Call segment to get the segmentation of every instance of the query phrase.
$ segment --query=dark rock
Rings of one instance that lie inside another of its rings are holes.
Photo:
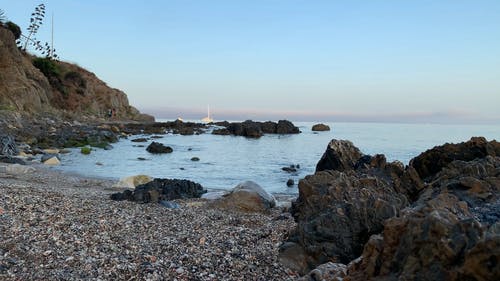
[[[105,146],[104,149],[105,150],[112,150],[113,148],[113,146],[109,144]]]
[[[146,142],[149,140],[146,138],[135,138],[137,139],[133,139],[130,141],[135,142]]]
[[[230,135],[231,133],[228,129],[224,128],[220,128],[222,129],[214,129],[212,132],[212,134],[217,135]]]
[[[0,135],[0,155],[7,156],[15,156],[19,154],[19,151],[14,138],[12,136],[8,135]]]
[[[20,158],[7,156],[0,155],[0,162],[6,163],[13,164],[27,165],[27,162],[24,160]]]
[[[158,139],[163,138],[163,136],[155,135],[154,135],[149,138],[154,139]]]
[[[141,161],[143,161],[148,160],[146,158],[142,157],[138,157],[137,159]]]
[[[327,170],[347,171],[354,169],[358,160],[363,156],[359,149],[352,144],[352,142],[345,140],[337,140],[333,139],[329,144],[325,152],[322,157],[317,164],[316,168],[316,172]]]
[[[260,138],[263,134],[259,123],[248,120],[242,123],[243,132],[242,135],[246,137],[255,138]]]
[[[261,128],[263,133],[268,134],[276,134],[277,130],[277,123],[271,121],[267,121],[262,123],[261,124]]]
[[[152,142],[146,149],[148,152],[156,154],[163,153],[172,153],[173,151],[174,150],[170,147],[157,142]]]
[[[293,173],[297,172],[297,169],[293,167],[282,167],[282,170],[289,173]]]
[[[166,201],[177,199],[200,198],[202,194],[206,192],[200,184],[188,180],[172,179],[161,179],[157,178],[152,181],[142,185],[137,186],[134,191],[126,191],[122,193],[116,193],[110,196],[112,200],[128,200],[143,203]]]
[[[200,161],[200,158],[196,157],[192,157],[191,160],[192,161]]]
[[[500,156],[500,143],[494,140],[489,142],[483,137],[472,137],[469,141],[456,144],[445,144],[441,146],[437,146],[420,154],[420,155],[412,159],[409,166],[413,166],[422,179],[428,179],[440,171],[450,163],[455,160],[471,161],[477,158],[483,158],[488,155],[491,156]]]
[[[287,120],[279,120],[276,127],[276,133],[279,134],[296,134],[300,133],[300,132],[299,128],[293,125],[293,123]]]
[[[330,127],[328,125],[322,124],[316,124],[312,126],[312,131],[330,131]]]
[[[286,183],[287,186],[289,187],[294,186],[295,183],[293,179],[288,179]]]

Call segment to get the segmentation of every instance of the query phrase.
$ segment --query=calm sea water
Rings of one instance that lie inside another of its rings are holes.
[[[135,143],[130,140],[142,136],[134,136],[114,144],[114,149],[106,151],[98,148],[89,155],[82,155],[77,148],[62,156],[62,165],[55,168],[90,176],[117,179],[130,175],[145,174],[154,177],[188,179],[199,183],[209,189],[229,189],[241,182],[247,180],[255,181],[268,191],[276,193],[297,193],[297,186],[287,187],[285,182],[291,178],[297,183],[299,179],[313,173],[316,165],[331,139],[349,139],[366,154],[384,153],[389,161],[398,160],[406,164],[420,153],[435,146],[450,142],[460,142],[468,140],[472,136],[483,136],[490,140],[495,139],[500,140],[500,126],[488,125],[385,124],[369,123],[326,123],[331,127],[332,131],[315,133],[310,130],[314,123],[304,122],[295,122],[303,133],[296,135],[266,135],[258,139],[249,139],[242,137],[213,135],[208,133],[199,135],[186,136],[167,134],[163,138],[153,140],[172,147],[174,152],[170,154],[154,155],[147,152],[144,147],[137,147],[138,144],[148,145],[149,143]],[[292,164],[299,164],[300,168],[296,174],[285,173],[281,168]],[[195,162],[191,161],[191,157],[199,157],[201,161]],[[146,158],[146,161],[138,160],[138,157]]]

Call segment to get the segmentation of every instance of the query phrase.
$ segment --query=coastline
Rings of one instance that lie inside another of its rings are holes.
[[[109,279],[125,279],[134,278],[156,280],[167,278],[209,280],[234,280],[243,279],[292,280],[297,274],[287,269],[278,262],[278,247],[284,236],[295,224],[291,216],[276,208],[267,214],[247,213],[210,208],[205,199],[176,200],[181,205],[181,209],[168,209],[158,204],[139,204],[127,201],[111,201],[108,195],[118,190],[112,187],[113,181],[94,178],[62,172],[38,165],[32,165],[36,171],[18,174],[0,173],[0,233],[3,239],[0,243],[0,278],[7,280],[63,279],[70,280],[94,278]]]

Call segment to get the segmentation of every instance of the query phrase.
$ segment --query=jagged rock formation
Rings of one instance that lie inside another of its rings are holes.
[[[57,61],[53,61],[60,73],[56,76],[46,77],[40,70],[33,66],[32,62],[34,58],[18,50],[12,32],[0,26],[0,109],[7,109],[13,111],[20,111],[31,114],[38,113],[45,113],[72,112],[74,119],[81,119],[80,116],[105,117],[109,109],[115,109],[115,119],[147,121],[153,121],[154,117],[142,114],[129,104],[127,97],[122,91],[111,88],[93,74],[76,65]]]
[[[287,120],[280,120],[276,123],[271,121],[261,122],[254,121],[250,120],[247,120],[243,122],[234,122],[230,123],[225,121],[216,123],[216,125],[220,126],[224,126],[226,128],[217,129],[212,132],[212,134],[219,135],[229,135],[242,136],[252,138],[258,138],[266,134],[296,134],[300,133],[300,129],[291,122]]]
[[[292,213],[297,222],[297,227],[282,246],[280,257],[282,262],[304,274],[320,264],[331,261],[348,265],[345,280],[494,280],[500,279],[500,271],[497,263],[500,258],[500,158],[497,151],[498,143],[494,141],[489,142],[482,138],[473,138],[468,142],[457,144],[447,144],[427,151],[413,159],[407,167],[398,162],[386,163],[384,155],[362,155],[347,142],[334,140],[330,143],[318,172],[299,181],[299,197],[292,207]]]

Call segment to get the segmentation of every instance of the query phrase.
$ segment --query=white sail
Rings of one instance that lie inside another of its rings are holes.
[[[210,109],[208,104],[207,106],[207,117],[202,118],[201,121],[207,123],[213,122],[213,120],[210,116]]]

